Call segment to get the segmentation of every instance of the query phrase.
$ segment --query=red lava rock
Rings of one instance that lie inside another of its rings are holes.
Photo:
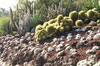
[[[99,52],[98,50],[96,54],[95,54],[98,59],[100,59],[100,49]]]
[[[97,26],[97,22],[93,21],[92,21],[88,24],[91,26]]]

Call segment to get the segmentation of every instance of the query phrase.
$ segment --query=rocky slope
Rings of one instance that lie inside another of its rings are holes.
[[[0,61],[1,66],[100,66],[100,34],[100,25],[97,25],[97,23],[94,27],[93,24],[91,27],[91,23],[88,25],[86,25],[81,28],[75,28],[72,30],[68,32],[66,32],[62,34],[57,35],[52,38],[46,40],[40,43],[37,43],[35,40],[34,33],[29,33],[31,32],[26,33],[25,36],[21,36],[17,34],[13,36],[14,35],[10,35],[2,36],[0,38],[0,55],[1,63]]]

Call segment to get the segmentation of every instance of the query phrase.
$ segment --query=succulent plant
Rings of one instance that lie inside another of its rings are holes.
[[[51,24],[47,26],[46,29],[47,34],[48,32],[48,37],[52,37],[56,32],[57,31],[53,24]]]
[[[72,27],[73,25],[73,20],[71,19],[67,19],[67,22],[68,26]]]
[[[45,28],[49,25],[48,22],[44,22],[43,27]]]
[[[90,10],[87,11],[87,16],[88,18],[92,18],[95,14],[94,11]]]
[[[98,11],[98,9],[97,8],[93,8],[92,11]]]
[[[99,17],[100,19],[100,13],[98,11],[92,10],[88,10],[87,13],[87,17],[92,21],[96,21]]]
[[[100,24],[100,19],[98,19],[97,22],[98,23]]]
[[[61,19],[62,20],[63,19],[63,15],[58,15],[57,17],[57,21],[60,26]]]
[[[39,42],[46,39],[47,38],[47,34],[46,30],[42,29],[43,30],[40,30],[35,34],[36,40],[37,41]]]
[[[43,29],[42,25],[38,25],[37,24],[36,29],[35,31],[42,30]]]
[[[76,26],[81,26],[85,23],[81,20],[77,20],[75,23]]]
[[[52,19],[47,23],[52,24],[56,22],[56,20],[54,19]]]
[[[72,11],[71,13],[70,11],[69,17],[75,22],[78,18],[78,12],[76,11]],[[75,24],[75,23],[74,22],[74,24]]]
[[[70,26],[65,26],[65,31],[69,31],[70,30]]]
[[[86,17],[85,11],[81,10],[83,11],[80,11],[78,15],[79,19],[84,20]]]
[[[85,18],[84,21],[85,24],[88,24],[90,20],[88,19],[90,18]]]
[[[60,27],[59,30],[61,33],[64,32],[65,28],[64,30],[64,27]]]
[[[97,23],[94,21],[92,21],[88,24],[91,26],[97,26]]]

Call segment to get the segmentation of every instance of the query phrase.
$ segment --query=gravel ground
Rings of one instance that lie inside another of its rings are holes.
[[[82,66],[81,61],[83,64],[83,60],[85,65],[86,64],[87,64],[86,66],[88,66],[88,64],[89,63],[85,63],[85,61],[87,62],[91,62],[86,59],[90,58],[92,56],[97,58],[97,60],[92,60],[94,61],[93,64],[89,65],[90,66],[97,65],[98,65],[97,62],[99,63],[100,57],[100,26],[90,26],[86,25],[81,28],[75,29],[74,29],[68,32],[65,32],[61,34],[55,36],[51,38],[39,43],[35,41],[34,33],[27,32],[24,36],[20,36],[19,34],[13,35],[0,36],[0,60],[1,58],[0,64],[3,64],[0,66],[80,66],[78,65]],[[89,31],[88,27],[92,28]]]

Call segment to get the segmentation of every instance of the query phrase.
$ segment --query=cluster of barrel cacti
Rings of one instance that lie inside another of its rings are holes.
[[[46,39],[51,37],[60,32],[61,33],[65,31],[67,31],[71,29],[73,24],[73,20],[68,17],[65,16],[65,17],[62,15],[58,15],[57,18],[49,20],[50,21],[46,22],[42,25],[40,25],[36,26],[35,34],[36,40],[37,41],[39,42]]]
[[[43,23],[45,24],[36,26],[35,34],[36,40],[37,41],[39,42],[46,39],[51,37],[60,32],[61,33],[65,32],[63,31],[68,31],[74,26],[80,27],[85,24],[87,24],[91,21],[98,21],[96,22],[100,23],[100,15],[99,11],[95,8],[88,10],[87,12],[83,11],[83,10],[79,12],[75,11],[70,12],[68,17],[66,16],[61,15],[61,14],[57,16],[57,18],[49,20],[49,21]]]
[[[87,11],[88,12],[83,11],[83,10],[79,12],[75,11],[70,12],[69,17],[73,20],[74,24],[74,25],[79,26],[83,26],[81,25],[86,24],[90,22],[91,21],[96,21],[98,20],[98,23],[99,21],[98,18],[99,20],[100,19],[100,14],[98,10],[96,9],[98,8],[94,8]]]

